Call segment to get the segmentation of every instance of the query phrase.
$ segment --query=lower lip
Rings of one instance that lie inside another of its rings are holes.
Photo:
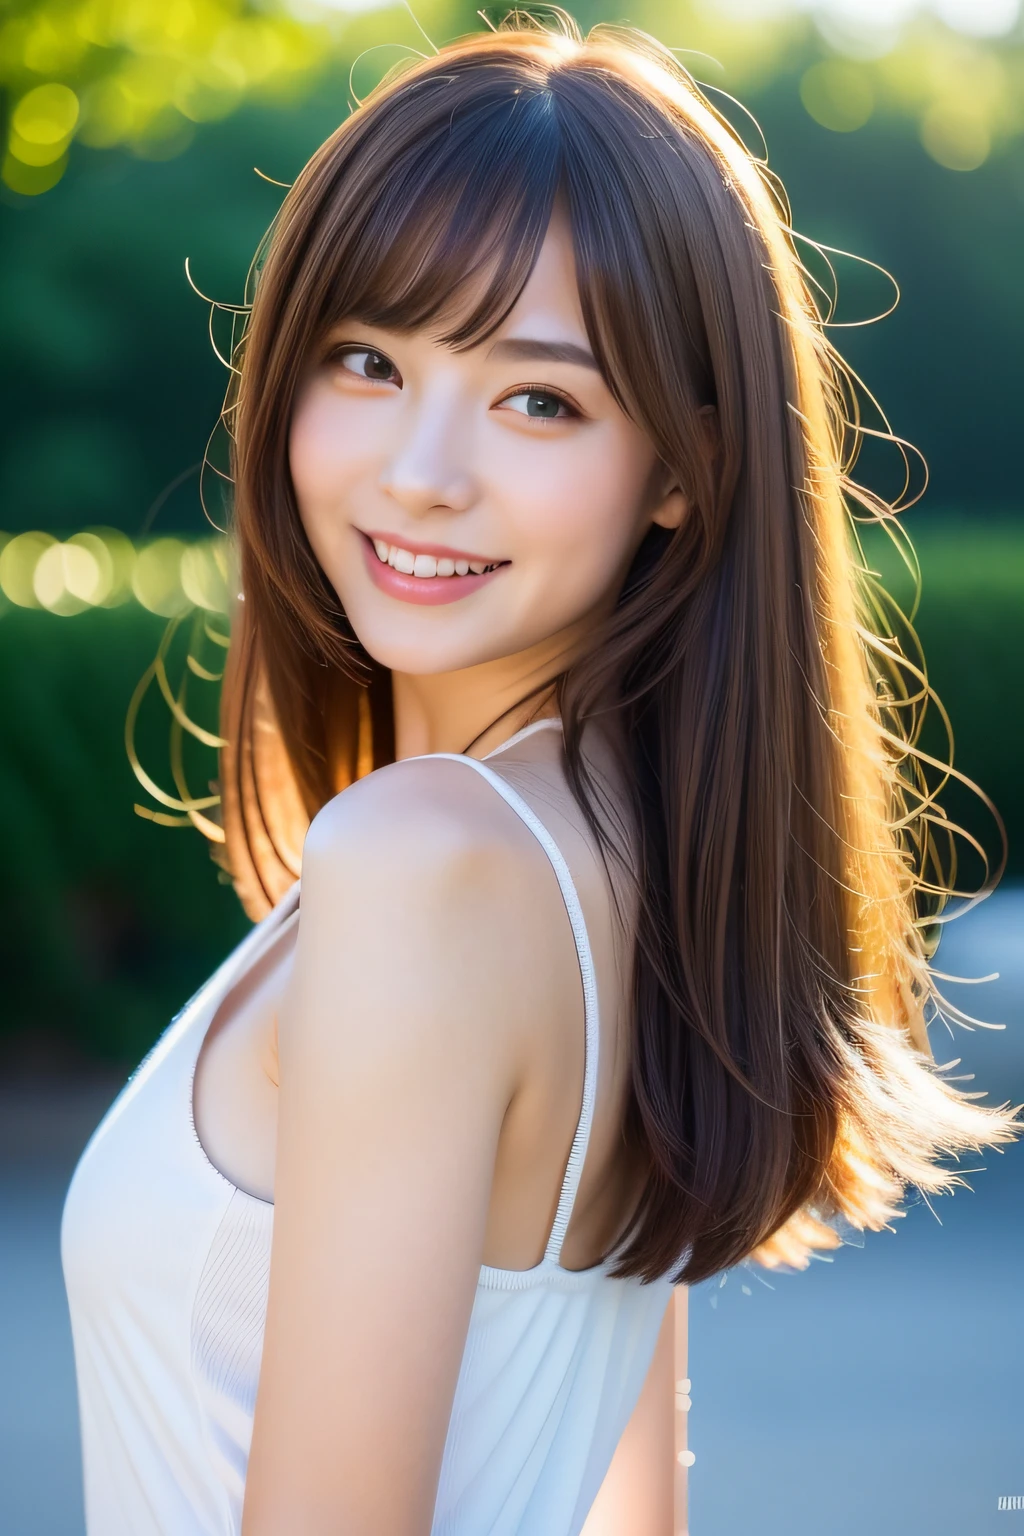
[[[504,567],[500,566],[489,572],[464,576],[422,578],[402,573],[377,558],[372,542],[361,534],[364,544],[364,553],[369,574],[375,585],[386,594],[405,602],[429,606],[453,603],[477,591],[496,577]]]

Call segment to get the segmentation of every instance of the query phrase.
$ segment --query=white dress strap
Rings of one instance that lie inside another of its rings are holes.
[[[571,925],[581,974],[585,1011],[585,1061],[582,1106],[562,1184],[554,1222],[545,1250],[545,1261],[559,1263],[563,1242],[573,1210],[589,1140],[595,1104],[599,1053],[599,1020],[597,990],[591,950],[581,904],[566,861],[551,834],[527,803],[498,773],[478,759],[455,753],[429,753],[431,759],[446,758],[466,764],[488,781],[534,835],[546,854],[555,873]],[[520,740],[520,732],[513,740]]]

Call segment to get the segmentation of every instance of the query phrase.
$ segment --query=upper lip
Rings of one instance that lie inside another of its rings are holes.
[[[442,558],[488,564],[503,564],[507,562],[488,556],[477,554],[436,543],[414,541],[405,536],[401,536],[378,530],[359,530],[369,540],[378,540],[408,551],[414,555],[421,554]]]

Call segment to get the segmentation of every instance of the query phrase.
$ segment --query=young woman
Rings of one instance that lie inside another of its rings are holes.
[[[666,1311],[672,1291],[747,1259],[800,1265],[838,1240],[829,1218],[881,1228],[909,1182],[934,1192],[956,1181],[939,1156],[1012,1138],[1014,1113],[973,1103],[936,1073],[925,1028],[933,988],[925,939],[927,830],[884,646],[872,640],[847,503],[842,373],[818,322],[774,184],[667,51],[635,33],[529,28],[469,38],[391,76],[317,152],[287,197],[262,261],[230,401],[241,586],[223,698],[225,857],[256,928],[185,1008],[121,1095],[85,1153],[68,1197],[62,1238],[79,1374],[89,1536],[291,1536],[669,1536],[672,1396]]]

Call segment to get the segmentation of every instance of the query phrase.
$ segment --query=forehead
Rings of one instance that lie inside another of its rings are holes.
[[[486,335],[472,335],[468,347],[488,349],[518,338],[574,344],[589,355],[589,344],[580,298],[571,228],[563,210],[556,206],[540,243],[531,272],[501,322]],[[455,291],[439,322],[429,328],[433,340],[451,345],[450,330],[486,306],[497,275],[493,270],[472,275]],[[566,361],[577,361],[567,354]]]
[[[580,298],[571,228],[563,209],[556,203],[541,243],[533,269],[497,334],[504,336],[523,334],[546,336],[549,331],[553,335],[571,335],[582,343],[586,343],[586,330]]]

